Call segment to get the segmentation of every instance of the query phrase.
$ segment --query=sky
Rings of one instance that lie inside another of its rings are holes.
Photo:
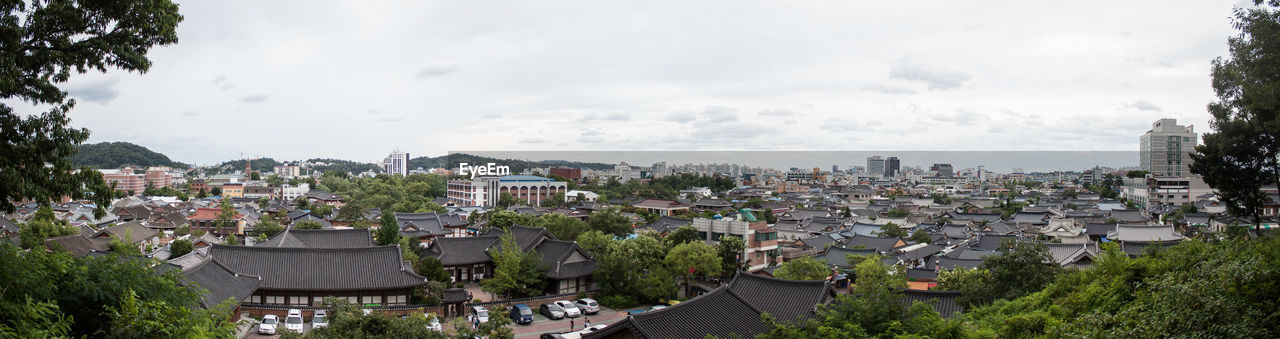
[[[319,157],[374,162],[396,149],[418,156],[465,150],[510,151],[714,150],[931,151],[1135,151],[1141,134],[1159,117],[1175,118],[1202,133],[1210,130],[1205,106],[1214,99],[1209,74],[1212,59],[1226,54],[1232,8],[1243,3],[1230,1],[965,1],[961,2],[747,1],[180,1],[179,43],[151,50],[154,65],[148,73],[80,74],[64,86],[79,102],[72,114],[73,125],[92,130],[91,142],[130,141],[188,163],[209,164],[244,156],[296,160]],[[39,110],[11,102],[20,113]]]

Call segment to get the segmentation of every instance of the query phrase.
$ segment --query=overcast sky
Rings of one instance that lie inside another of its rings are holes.
[[[206,164],[238,157],[240,153],[286,159],[328,157],[375,162],[397,147],[416,156],[467,150],[1137,150],[1138,137],[1159,117],[1175,118],[1202,133],[1208,131],[1206,104],[1213,99],[1208,72],[1212,58],[1225,55],[1234,1],[918,1],[884,2],[619,1],[417,2],[393,5],[380,1],[182,1],[178,44],[153,50],[154,67],[146,74],[116,72],[80,76],[66,86],[80,102],[71,115],[76,126],[92,129],[92,141],[132,141],[188,163]]]

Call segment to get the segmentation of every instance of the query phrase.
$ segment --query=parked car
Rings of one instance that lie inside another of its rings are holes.
[[[655,311],[667,308],[669,306],[660,305],[656,305],[649,308],[648,311]]]
[[[553,303],[563,309],[567,317],[575,318],[581,316],[581,312],[579,308],[573,303],[569,301],[565,300],[557,301]]]
[[[322,310],[316,310],[313,316],[312,321],[312,329],[327,327],[329,324],[326,310],[320,309]]]
[[[470,311],[471,315],[474,319],[478,319],[479,323],[486,323],[489,319],[489,315],[487,309],[481,306],[473,306]]]
[[[564,310],[557,305],[553,303],[545,303],[540,306],[539,312],[550,319],[556,320],[564,318],[565,314]]]
[[[258,333],[261,334],[272,335],[276,334],[276,327],[278,324],[278,317],[275,315],[269,315],[265,315],[262,321],[258,327]]]
[[[513,321],[517,324],[529,324],[533,322],[533,313],[531,308],[524,304],[516,304],[512,306],[509,314]]]
[[[304,321],[302,317],[301,310],[297,309],[290,309],[284,321],[286,329],[292,331],[296,333],[302,333]]]
[[[433,313],[426,313],[425,315],[428,319],[428,329],[436,331],[442,331],[442,327],[439,316]]]
[[[600,307],[599,303],[595,300],[591,298],[580,298],[575,303],[581,311],[582,313],[589,314],[596,314],[600,311]]]

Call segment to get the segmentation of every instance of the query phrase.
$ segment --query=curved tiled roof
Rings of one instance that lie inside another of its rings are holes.
[[[955,302],[960,295],[960,291],[936,290],[908,290],[898,292],[903,296],[902,300],[908,307],[915,302],[920,302],[931,305],[939,314],[942,318],[949,318],[964,312],[964,307]]]
[[[249,296],[253,294],[262,282],[262,278],[258,276],[241,274],[234,272],[211,259],[182,272],[184,285],[196,287],[205,291],[201,295],[200,305],[205,308],[211,308],[230,298],[234,298],[240,302],[246,301]]]
[[[262,276],[262,289],[333,291],[402,288],[426,285],[426,279],[403,267],[399,246],[388,246],[353,248],[280,248],[219,245],[211,245],[209,253],[213,260],[234,272]]]
[[[369,247],[373,245],[369,229],[325,229],[314,230],[288,229],[273,236],[265,241],[254,245],[261,247],[319,248],[338,248]]]
[[[434,240],[428,249],[426,255],[433,256],[439,258],[444,266],[454,266],[467,265],[490,262],[492,259],[485,250],[499,241],[499,236],[479,236],[477,237],[453,237],[439,238]]]

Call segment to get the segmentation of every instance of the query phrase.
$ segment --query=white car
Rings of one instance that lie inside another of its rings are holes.
[[[301,310],[297,309],[290,309],[284,321],[286,329],[292,331],[296,333],[303,333],[304,321],[302,317]]]
[[[327,327],[329,324],[326,310],[316,310],[313,316],[312,325],[313,329]]]
[[[276,327],[279,321],[277,315],[265,315],[262,321],[258,327],[258,333],[261,334],[272,335],[276,334]]]
[[[473,306],[471,310],[471,316],[479,321],[479,323],[486,323],[489,319],[489,315],[487,309],[481,306]]]
[[[567,317],[573,318],[581,316],[582,314],[581,310],[573,303],[565,300],[557,301],[553,302],[558,306],[561,307]]]
[[[581,312],[587,314],[595,314],[599,313],[600,309],[599,303],[595,300],[591,298],[584,298],[576,300],[576,306],[578,306]]]
[[[440,320],[438,316],[432,313],[426,313],[425,315],[429,320],[427,328],[436,331],[442,331],[442,326]]]

